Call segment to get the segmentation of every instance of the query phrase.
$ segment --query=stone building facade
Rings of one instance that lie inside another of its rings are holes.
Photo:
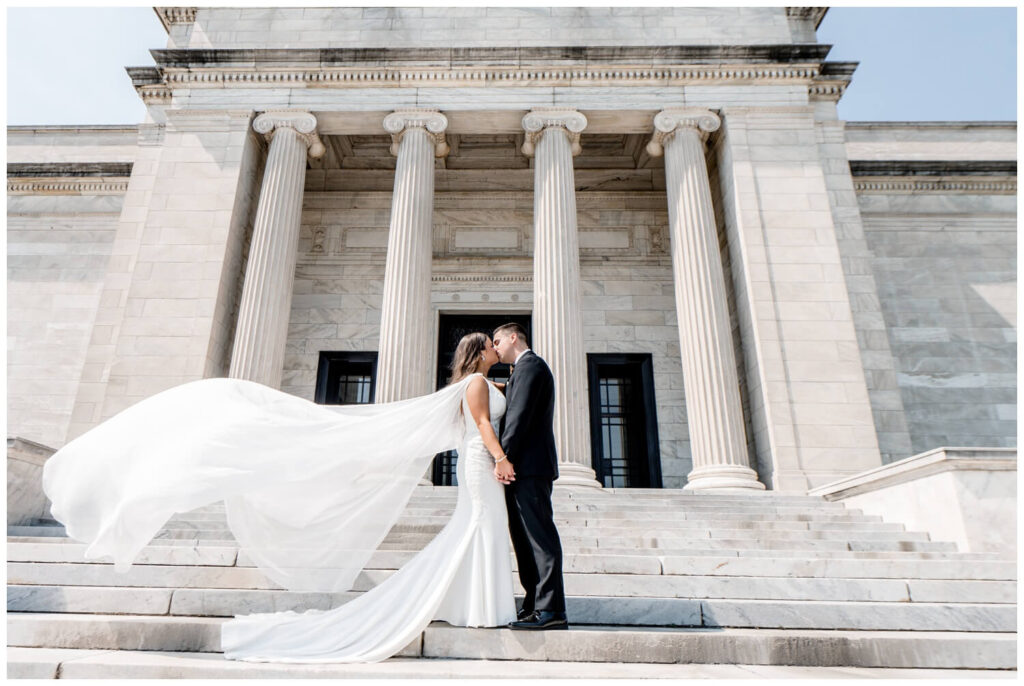
[[[156,8],[169,33],[167,48],[153,51],[156,66],[127,69],[148,111],[138,126],[8,127],[8,434],[55,448],[146,396],[193,379],[229,375],[263,382],[312,401],[393,400],[429,392],[444,382],[445,332],[514,317],[530,326],[532,346],[551,363],[559,387],[556,426],[565,485],[765,489],[802,492],[941,446],[1016,447],[1016,123],[844,123],[835,110],[856,64],[831,62],[815,35],[821,8],[756,8]]]

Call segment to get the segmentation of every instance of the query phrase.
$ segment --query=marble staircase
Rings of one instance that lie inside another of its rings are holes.
[[[476,674],[480,661],[522,660],[526,674],[555,675],[560,664],[617,663],[625,675],[644,676],[643,666],[665,669],[698,665],[879,669],[1015,670],[1016,666],[1016,562],[996,555],[958,552],[955,545],[819,498],[768,493],[714,493],[673,490],[558,490],[555,497],[556,520],[563,540],[570,631],[529,634],[502,629],[466,629],[435,622],[392,661],[446,673],[437,663],[454,660],[451,676]],[[201,676],[257,674],[262,665],[247,665],[251,672],[207,658],[219,651],[219,624],[234,614],[335,607],[381,582],[426,544],[446,522],[455,503],[455,488],[420,488],[351,591],[338,594],[288,592],[266,579],[234,544],[220,503],[175,516],[125,575],[114,572],[112,565],[83,561],[83,546],[64,537],[62,528],[43,522],[8,529],[8,674],[166,676],[177,663],[185,673]],[[337,674],[364,674],[352,666]],[[296,677],[313,674],[294,665]]]

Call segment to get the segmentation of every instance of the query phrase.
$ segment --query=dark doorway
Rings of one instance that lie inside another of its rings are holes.
[[[607,488],[662,488],[651,354],[588,354],[588,368],[590,403],[592,462],[599,481]]]
[[[515,322],[522,326],[527,333],[527,340],[531,341],[531,314],[447,314],[441,313],[439,325],[437,365],[437,390],[447,385],[450,374],[450,368],[458,342],[466,334],[480,331],[490,336],[494,329],[506,323]],[[456,450],[436,455],[433,463],[432,480],[435,485],[456,485]],[[492,380],[498,382],[508,381],[509,365],[500,363],[492,367],[488,376]]]

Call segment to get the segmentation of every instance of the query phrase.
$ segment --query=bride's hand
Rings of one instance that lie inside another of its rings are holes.
[[[494,474],[498,481],[505,485],[509,484],[515,480],[515,473],[512,465],[507,458],[505,459],[495,465]]]

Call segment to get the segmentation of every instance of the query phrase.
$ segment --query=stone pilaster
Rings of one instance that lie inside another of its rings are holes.
[[[538,109],[528,113],[522,121],[526,136],[522,152],[528,156],[535,155],[534,217],[534,299],[532,348],[550,364],[555,383],[554,429],[559,462],[558,485],[600,487],[592,468],[589,436],[587,388],[581,310],[579,254],[573,164],[572,157],[580,152],[579,136],[587,123],[586,117],[574,110],[556,109]]]
[[[736,366],[731,338],[727,300],[702,137],[720,126],[720,119],[708,110],[664,110],[654,117],[655,134],[647,149],[652,156],[665,155],[666,187],[668,202],[673,270],[687,413],[694,467],[688,476],[687,489],[724,488],[765,489],[749,465]]]
[[[431,286],[432,226],[434,183],[434,158],[445,156],[449,150],[444,137],[448,119],[440,112],[424,110],[399,110],[386,116],[382,124],[393,140],[391,151],[397,158],[385,271],[376,390],[376,402],[391,402],[430,393],[432,334]]]
[[[280,385],[292,296],[307,156],[319,157],[326,149],[315,132],[317,121],[311,113],[296,111],[271,111],[259,115],[253,122],[254,130],[268,137],[270,144],[257,209],[239,312],[229,376],[251,380],[276,388]]]

